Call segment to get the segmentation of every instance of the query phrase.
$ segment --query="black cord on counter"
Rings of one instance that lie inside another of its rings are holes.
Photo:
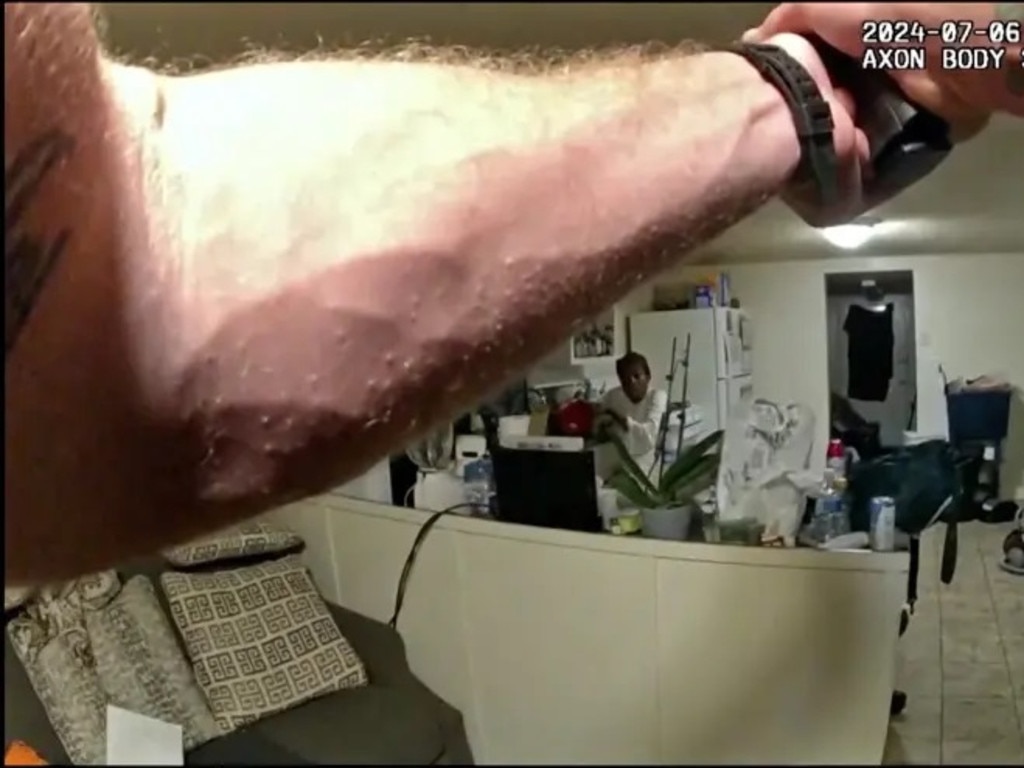
[[[412,569],[420,548],[430,531],[439,520],[444,516],[464,508],[476,508],[475,504],[461,503],[449,507],[441,511],[433,513],[421,526],[415,538],[404,564],[397,587],[393,614],[388,623],[392,629],[397,629],[397,622],[403,605],[408,582]]]

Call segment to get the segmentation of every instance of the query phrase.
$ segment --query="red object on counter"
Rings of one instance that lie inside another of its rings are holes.
[[[841,439],[830,439],[827,450],[826,459],[845,459],[845,448]]]
[[[591,437],[596,414],[594,406],[586,401],[577,399],[564,404],[556,413],[556,423],[559,430],[564,436],[573,437]]]

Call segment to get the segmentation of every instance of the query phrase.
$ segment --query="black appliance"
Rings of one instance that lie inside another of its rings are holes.
[[[514,523],[587,532],[601,531],[601,522],[598,511],[596,477],[593,451],[558,451],[499,448],[492,453],[492,463],[496,488],[497,504],[496,515],[499,520]]]

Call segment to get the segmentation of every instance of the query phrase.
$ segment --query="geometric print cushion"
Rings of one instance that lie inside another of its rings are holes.
[[[206,573],[166,572],[159,577],[174,620],[184,640],[196,679],[222,729],[227,733],[253,721],[338,690],[368,685],[367,669],[338,628],[314,586],[305,566],[293,555],[278,560],[236,569]]]
[[[165,559],[174,566],[182,568],[194,567],[223,560],[229,560],[281,553],[300,549],[305,541],[296,533],[261,522],[250,522],[232,527],[204,538],[175,547],[164,552]]]
[[[106,752],[106,706],[111,704],[182,726],[186,751],[223,734],[195,680],[191,666],[179,648],[172,626],[161,609],[153,584],[143,576],[135,576],[122,588],[113,570],[41,590],[6,625],[12,644],[50,721],[68,756],[74,764],[103,764]]]
[[[22,587],[4,588],[4,612],[6,613],[19,607],[27,601],[32,595],[34,590],[30,587]]]
[[[182,727],[183,746],[186,752],[224,734],[195,678],[192,668],[177,642],[173,628],[160,604],[154,584],[146,576],[138,575],[129,579],[118,596],[101,610],[84,610],[85,623],[98,676],[111,704]]]

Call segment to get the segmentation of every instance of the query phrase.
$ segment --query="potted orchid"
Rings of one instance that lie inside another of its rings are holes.
[[[720,452],[724,431],[715,431],[683,450],[655,482],[634,461],[620,438],[613,434],[608,436],[616,448],[621,464],[608,481],[608,485],[640,510],[644,534],[656,538],[681,540],[686,538],[692,513],[699,495],[707,491],[716,482],[720,461]]]

